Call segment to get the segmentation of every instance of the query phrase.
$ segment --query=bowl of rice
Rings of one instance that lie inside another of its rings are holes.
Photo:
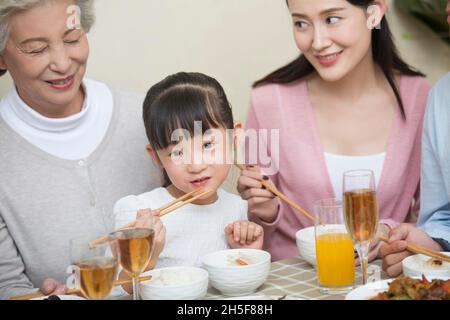
[[[179,266],[181,267],[171,267],[156,269],[143,273],[142,276],[152,276],[151,280],[140,282],[140,295],[143,300],[194,300],[203,298],[206,294],[208,287],[208,272],[203,269],[195,267]]]
[[[411,277],[420,277],[423,275],[428,278],[450,278],[450,263],[445,261],[438,260],[421,254],[416,254],[418,255],[413,255],[406,258],[402,261],[403,271],[404,275]],[[448,256],[450,256],[450,252],[441,252]]]

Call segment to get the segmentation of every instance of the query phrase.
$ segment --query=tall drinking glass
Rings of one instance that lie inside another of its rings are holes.
[[[344,173],[343,186],[344,210],[346,227],[353,240],[360,259],[363,280],[363,284],[367,284],[368,274],[367,276],[368,256],[371,241],[376,236],[378,224],[378,210],[375,181],[373,171],[369,170],[352,170]]]
[[[95,247],[90,246],[91,239],[83,238],[70,239],[70,254],[71,262],[75,268],[75,278],[77,287],[86,298],[93,300],[99,300],[103,299],[110,294],[117,276],[118,263],[116,258],[111,255],[109,248],[110,243],[99,245]]]
[[[153,251],[155,234],[153,217],[148,217],[142,226],[136,226],[116,231],[110,234],[115,243],[114,250],[118,257],[121,266],[129,275],[132,279],[133,285],[133,300],[139,300],[139,276],[146,268],[151,258]],[[137,211],[124,211],[116,213],[116,226],[120,226],[125,225],[131,221],[135,220],[137,216]]]
[[[354,248],[352,240],[345,227],[342,204],[334,199],[325,199],[315,202],[314,206],[315,218],[315,231],[316,247],[318,286],[321,292],[329,294],[341,294],[348,291],[353,288],[355,271],[354,260]]]

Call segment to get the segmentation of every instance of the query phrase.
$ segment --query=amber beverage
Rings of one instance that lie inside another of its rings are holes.
[[[356,190],[344,192],[344,213],[347,229],[355,243],[360,243],[369,241],[375,237],[377,231],[378,219],[378,212],[376,195],[375,191],[368,189],[359,189],[361,190]]]
[[[117,239],[119,260],[122,267],[133,277],[138,277],[146,268],[150,260],[153,248],[154,238],[155,233],[153,229],[141,228],[129,228],[131,229],[126,229],[115,232],[114,235]]]
[[[104,298],[109,295],[114,285],[117,273],[117,260],[110,257],[95,257],[81,261],[77,264],[80,274],[80,284],[82,293],[90,299],[99,300]]]

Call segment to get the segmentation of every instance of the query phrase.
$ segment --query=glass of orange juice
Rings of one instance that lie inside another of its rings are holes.
[[[346,292],[353,288],[355,274],[354,247],[352,239],[347,231],[344,218],[342,204],[335,199],[325,199],[317,201],[314,205],[315,219],[315,231],[316,251],[317,267],[318,285],[321,292],[331,294],[341,294]]]

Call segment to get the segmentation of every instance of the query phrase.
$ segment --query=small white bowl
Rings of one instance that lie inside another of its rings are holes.
[[[296,242],[297,246],[300,256],[306,260],[309,263],[315,267],[317,263],[316,260],[316,256],[315,233],[315,228],[313,225],[312,227],[308,227],[300,230],[296,232]]]
[[[426,262],[433,258],[420,254],[406,257],[402,262],[403,270],[404,275],[411,277],[421,277],[423,273],[423,275],[428,278],[434,278],[438,277],[441,278],[445,278],[450,277],[450,262],[445,262],[440,266],[434,266]],[[441,252],[444,254],[450,256],[450,252]]]
[[[143,273],[142,276],[152,275],[152,279],[140,283],[140,294],[143,300],[194,300],[202,298],[206,295],[208,284],[208,272],[201,268],[183,266],[179,267],[172,267],[156,269]],[[178,278],[176,277],[184,277],[184,279]]]
[[[202,260],[203,266],[209,273],[210,284],[224,295],[229,296],[243,296],[252,294],[265,282],[270,272],[271,266],[271,255],[267,251],[252,249],[232,249],[215,252],[204,256]],[[249,261],[250,265],[231,265],[229,261],[240,257]]]

